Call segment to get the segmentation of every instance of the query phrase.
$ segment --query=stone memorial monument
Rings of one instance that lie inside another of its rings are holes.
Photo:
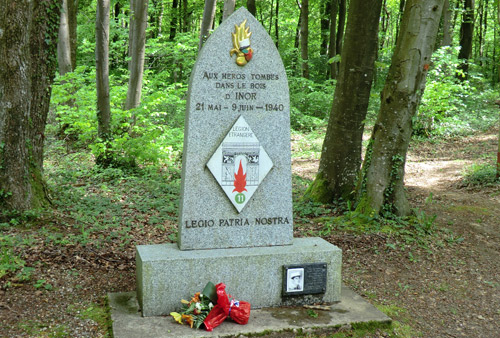
[[[240,8],[224,21],[212,34],[201,49],[190,80],[186,115],[178,241],[178,244],[142,245],[137,247],[137,295],[143,316],[165,315],[180,308],[180,300],[202,289],[209,280],[214,283],[225,282],[229,293],[252,304],[251,308],[340,301],[341,283],[341,250],[320,238],[293,238],[293,226],[290,147],[290,109],[287,77],[279,54],[272,40],[258,21],[245,8]]]

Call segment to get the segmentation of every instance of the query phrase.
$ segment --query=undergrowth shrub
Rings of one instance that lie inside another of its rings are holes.
[[[331,106],[335,85],[335,81],[326,81],[319,83],[300,77],[289,77],[290,94],[291,116],[291,129],[308,131],[312,130],[323,124],[330,114]]]
[[[467,81],[461,81],[456,77],[463,76],[457,70],[460,63],[457,57],[458,53],[458,47],[442,47],[435,52],[432,59],[432,64],[427,79],[426,88],[417,112],[413,120],[414,135],[419,137],[461,135],[488,128],[495,122],[498,117],[492,103],[496,94],[484,78],[478,76],[472,63]]]
[[[462,183],[463,186],[485,186],[492,185],[499,182],[499,180],[496,176],[496,167],[493,165],[488,163],[486,164],[473,164],[470,166],[466,167],[462,175],[463,176]]]

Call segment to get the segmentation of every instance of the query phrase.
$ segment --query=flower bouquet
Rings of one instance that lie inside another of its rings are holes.
[[[188,324],[192,328],[199,328],[203,323],[207,331],[211,331],[229,317],[237,323],[243,325],[247,323],[250,315],[250,303],[233,299],[231,295],[227,295],[225,289],[225,284],[219,283],[215,287],[213,283],[209,282],[201,293],[197,292],[190,301],[182,300],[183,308],[180,313],[172,312],[170,314],[179,324]]]
[[[182,299],[181,302],[183,305],[181,312],[171,312],[170,314],[174,319],[177,322],[181,324],[188,324],[192,328],[199,328],[203,323],[205,319],[214,306],[217,300],[215,285],[209,281],[202,292],[196,292],[190,301]]]

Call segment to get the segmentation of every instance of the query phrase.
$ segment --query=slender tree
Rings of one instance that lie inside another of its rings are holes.
[[[382,13],[381,17],[380,28],[381,32],[380,33],[382,38],[380,40],[380,49],[384,49],[383,48],[387,39],[388,32],[390,20],[391,20],[389,11],[387,8],[387,0],[383,0],[382,7]]]
[[[106,150],[97,159],[97,165],[108,166],[112,160],[110,152],[108,150],[108,143],[111,138],[111,116],[109,90],[109,30],[110,0],[97,0],[96,25],[96,76],[98,135],[103,143]]]
[[[189,29],[189,14],[188,1],[186,0],[182,0],[182,22],[183,22],[182,26],[182,30],[183,32],[187,32]]]
[[[300,52],[299,47],[300,47],[301,35],[302,17],[301,4],[299,0],[296,0],[296,3],[299,10],[299,16],[297,24],[295,31],[294,47],[294,51],[292,59],[292,68],[294,71],[294,73],[299,74],[299,67],[298,56]]]
[[[339,0],[338,21],[338,25],[336,37],[336,50],[337,54],[341,54],[342,53],[342,49],[344,37],[344,33],[346,21],[347,9],[347,0]]]
[[[255,0],[247,0],[247,9],[255,18],[257,13],[256,9],[256,5]]]
[[[279,0],[276,0],[275,15],[275,45],[277,49],[279,46]]]
[[[400,0],[398,17],[396,29],[396,41],[397,41],[400,29],[401,22],[403,15],[406,2],[406,0]]]
[[[336,42],[337,18],[338,11],[339,5],[339,0],[332,0],[329,16],[330,14],[330,30],[328,48],[328,57],[330,61],[337,55]],[[331,80],[337,78],[337,62],[329,61],[329,72]]]
[[[77,61],[76,57],[78,40],[77,42],[77,17],[79,0],[67,0],[67,4],[68,14],[67,16],[68,20],[69,33],[70,47],[71,57],[72,71],[76,68]]]
[[[178,6],[178,0],[173,0],[172,3],[171,15],[170,22],[170,34],[169,36],[170,40],[174,40],[176,35],[177,30],[178,16],[178,11],[179,13]],[[139,1],[137,0],[136,0],[134,1]]]
[[[452,19],[453,9],[450,5],[450,1],[449,0],[445,0],[443,10],[443,38],[441,42],[441,46],[451,46],[452,42]]]
[[[363,213],[372,215],[377,214],[383,209],[401,216],[409,215],[410,211],[409,205],[405,195],[403,184],[406,155],[412,131],[412,120],[424,91],[426,76],[430,65],[439,26],[444,0],[407,0],[401,24],[401,30],[396,45],[388,75],[381,96],[380,112],[374,127],[363,164],[362,174],[358,182],[357,192],[359,199],[357,210]]]
[[[134,35],[136,31],[133,29],[129,29],[129,39],[128,50],[129,64],[131,59],[132,53],[132,48],[134,39]],[[130,0],[130,9],[132,13],[129,17],[129,27],[134,27],[135,25],[135,16],[133,12],[136,6],[136,1],[138,0]]]
[[[215,16],[216,8],[216,0],[206,0],[205,2],[202,21],[200,34],[199,49],[200,49],[208,37],[211,29],[212,29]]]
[[[235,6],[235,0],[224,0],[223,16],[223,20],[224,20],[234,12]]]
[[[333,48],[332,40],[329,47],[331,51],[329,54],[330,59],[337,55],[341,55],[344,37],[344,33],[346,20],[347,8],[347,4],[346,0],[333,0],[330,24],[330,39],[335,38],[335,47]],[[339,71],[339,61],[335,61],[330,64],[330,69],[331,79],[336,78]],[[332,33],[336,28],[336,32],[332,35]],[[338,21],[336,20],[338,15]]]
[[[21,212],[46,205],[48,201],[43,180],[43,154],[44,134],[50,99],[52,82],[57,68],[57,50],[56,50],[61,2],[54,0],[42,0],[38,1],[18,0],[18,1],[0,1],[0,84],[0,218],[7,218]]]
[[[460,51],[458,57],[463,62],[459,65],[459,69],[463,72],[459,76],[460,79],[464,80],[468,77],[469,60],[471,56],[473,42],[474,20],[474,12],[475,0],[464,0],[464,10],[462,18],[462,22],[460,32]]]
[[[130,25],[129,29],[136,31],[132,34],[134,40],[130,42],[131,46],[131,60],[129,64],[129,69],[130,75],[129,79],[127,97],[125,107],[128,110],[136,107],[140,104],[142,89],[142,83],[144,68],[146,33],[147,22],[148,4],[148,0],[136,0],[132,15],[134,16],[133,25]]]
[[[300,41],[301,52],[302,64],[302,77],[309,79],[309,63],[308,65],[309,58],[308,54],[309,38],[309,0],[302,0],[301,10]]]
[[[274,12],[273,10],[274,6],[274,0],[271,0],[270,6],[269,17],[269,23],[268,34],[271,35],[272,26],[273,22],[273,18]]]
[[[71,56],[71,48],[69,27],[68,10],[68,0],[63,0],[61,10],[57,49],[58,56],[59,74],[63,75],[73,70]]]
[[[340,71],[334,96],[333,104],[323,145],[318,173],[314,181],[307,191],[306,196],[324,203],[329,203],[338,198],[351,199],[355,186],[361,163],[361,151],[364,122],[367,111],[374,71],[374,63],[376,58],[378,46],[378,31],[381,6],[381,1],[351,0],[344,48],[341,55]]]
[[[332,0],[329,0],[324,2],[321,6],[321,15],[320,24],[321,32],[321,36],[320,55],[327,55],[329,38],[328,39],[329,33],[330,14],[331,10]]]

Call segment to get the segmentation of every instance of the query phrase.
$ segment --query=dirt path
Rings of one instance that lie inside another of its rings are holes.
[[[425,211],[429,215],[437,215],[436,221],[439,228],[443,230],[429,248],[420,248],[408,243],[399,243],[395,250],[387,247],[387,239],[382,236],[333,236],[329,239],[342,248],[344,261],[343,280],[360,294],[382,306],[395,319],[413,328],[406,336],[439,337],[500,337],[500,192],[498,186],[474,189],[461,187],[462,173],[465,167],[473,163],[491,161],[496,151],[496,131],[490,133],[433,144],[416,144],[410,151],[406,168],[406,183],[412,207]],[[302,163],[299,159],[295,163],[296,173],[311,178],[316,170],[313,162]]]

